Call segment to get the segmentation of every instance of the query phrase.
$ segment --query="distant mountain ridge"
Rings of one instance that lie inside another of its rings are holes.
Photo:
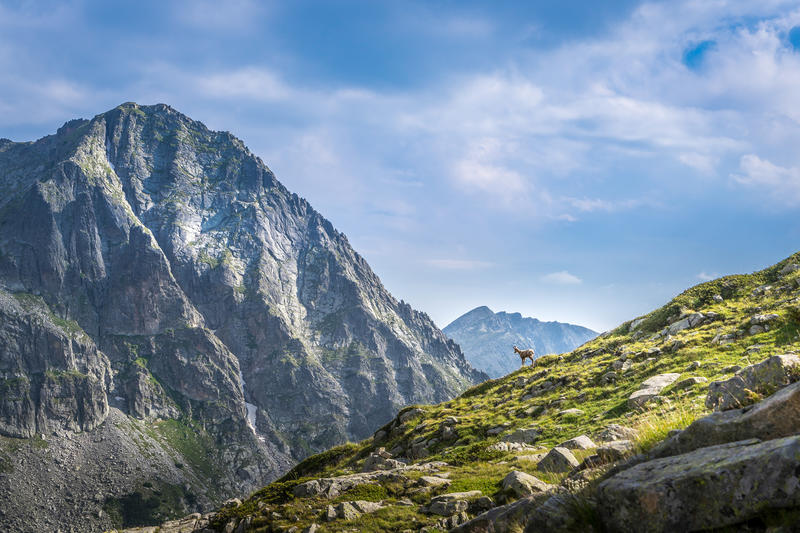
[[[519,357],[512,352],[514,344],[522,349],[533,347],[537,356],[553,353],[564,353],[572,350],[597,336],[599,333],[585,327],[556,321],[544,322],[534,318],[523,317],[520,313],[494,312],[487,306],[480,306],[466,313],[442,329],[444,333],[459,344],[469,362],[475,367],[486,372],[493,378],[500,377],[516,370],[520,365]]]

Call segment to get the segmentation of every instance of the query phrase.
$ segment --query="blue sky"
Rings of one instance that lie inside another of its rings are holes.
[[[718,275],[754,271],[800,250],[800,9],[796,2],[703,1],[639,2],[300,1],[274,2],[233,1],[33,2],[0,0],[0,137],[27,141],[52,132],[70,117],[90,117],[126,101],[165,102],[214,129],[230,130],[262,157],[287,187],[308,199],[344,233],[396,296],[429,313],[441,327],[478,304],[544,319],[568,321],[603,330],[657,307],[687,287]]]

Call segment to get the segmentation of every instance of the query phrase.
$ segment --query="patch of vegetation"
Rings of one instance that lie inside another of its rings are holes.
[[[640,418],[635,428],[638,432],[634,442],[639,453],[644,453],[649,451],[657,444],[666,439],[671,431],[684,429],[697,418],[696,413],[680,406],[679,408],[668,410],[661,409],[656,411],[650,411],[644,416]]]
[[[209,478],[214,476],[216,469],[212,459],[215,454],[216,447],[214,442],[204,429],[192,421],[184,421],[172,419],[157,422],[154,426],[155,431],[163,438],[169,446],[179,453],[192,467],[195,471]]]
[[[326,469],[334,469],[345,459],[352,455],[360,446],[354,443],[345,443],[345,444],[334,447],[324,452],[308,457],[296,465],[277,481],[280,482],[285,482],[311,476],[320,473]]]
[[[369,483],[356,486],[337,498],[331,503],[337,503],[341,501],[353,501],[360,500],[374,502],[379,502],[388,498],[389,496],[389,491],[383,485],[376,483]]]
[[[466,446],[448,450],[440,454],[440,459],[456,466],[466,465],[478,462],[486,462],[496,460],[504,456],[505,452],[494,450],[489,450],[487,443],[481,442]]]

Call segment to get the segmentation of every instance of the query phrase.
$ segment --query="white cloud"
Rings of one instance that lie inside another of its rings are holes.
[[[595,212],[599,211],[608,212],[614,212],[626,209],[630,209],[638,207],[646,203],[644,200],[631,199],[625,200],[610,200],[599,198],[565,198],[568,204],[582,212]]]
[[[551,273],[545,275],[540,278],[545,283],[561,285],[575,285],[583,283],[581,279],[565,270]]]
[[[200,91],[206,95],[213,98],[239,99],[244,98],[260,101],[277,100],[284,100],[298,95],[282,81],[279,76],[266,69],[249,67],[231,71],[215,73],[205,76],[197,76],[194,83]]]
[[[713,274],[709,274],[704,271],[703,271],[696,275],[699,280],[706,281],[714,280],[715,279],[720,276],[718,276]]]
[[[678,154],[678,160],[685,165],[696,170],[702,174],[709,175],[714,174],[716,167],[717,159],[706,155],[692,152]]]
[[[732,179],[738,183],[755,189],[766,195],[770,196],[779,202],[790,205],[800,204],[800,167],[783,167],[761,158],[754,154],[748,154],[741,157],[740,162],[740,173],[731,174]]]

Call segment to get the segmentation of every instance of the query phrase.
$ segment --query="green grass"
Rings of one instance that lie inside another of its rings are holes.
[[[213,458],[215,454],[216,445],[208,434],[202,428],[191,422],[170,419],[157,422],[154,426],[155,432],[172,448],[176,451],[199,473],[210,479],[217,472]]]
[[[639,453],[644,453],[650,450],[657,444],[667,438],[668,434],[674,430],[681,430],[685,428],[697,418],[696,411],[690,411],[685,408],[681,407],[680,408],[669,410],[660,409],[656,411],[650,411],[645,416],[641,417],[635,427],[638,432],[637,436],[634,442],[636,449]]]

